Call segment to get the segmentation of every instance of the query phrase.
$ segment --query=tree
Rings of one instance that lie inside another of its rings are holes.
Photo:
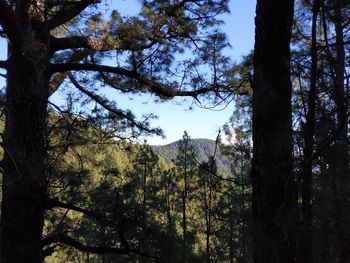
[[[178,169],[178,174],[181,178],[181,186],[182,209],[182,220],[183,248],[183,252],[182,250],[183,256],[182,261],[187,263],[188,243],[188,233],[187,224],[188,226],[187,217],[187,203],[189,192],[191,188],[191,184],[190,183],[192,180],[195,172],[195,168],[196,164],[194,158],[194,151],[192,146],[190,143],[190,137],[185,130],[182,140],[180,140],[178,148],[178,153],[175,160],[174,160],[176,165]]]
[[[118,109],[115,104],[97,91],[98,87],[91,84],[100,81],[120,92],[133,93],[149,92],[163,99],[168,99],[177,96],[191,96],[196,98],[201,94],[213,91],[216,95],[224,88],[233,89],[227,82],[226,75],[219,71],[224,69],[215,67],[215,79],[197,73],[208,61],[204,53],[198,52],[197,59],[186,59],[174,66],[174,54],[184,52],[185,48],[209,49],[205,39],[212,27],[218,23],[215,16],[227,10],[227,1],[143,1],[141,14],[137,17],[123,19],[117,12],[113,12],[111,18],[106,22],[98,12],[100,1],[90,0],[71,1],[39,0],[16,0],[10,1],[0,0],[0,34],[8,39],[8,59],[0,62],[0,67],[7,70],[6,105],[6,120],[3,142],[4,155],[1,165],[3,173],[1,220],[1,262],[41,262],[50,252],[55,244],[64,244],[95,253],[109,253],[124,254],[132,251],[126,242],[121,242],[121,247],[112,247],[98,248],[85,245],[61,233],[53,233],[52,236],[43,237],[44,215],[46,211],[54,206],[62,206],[62,202],[53,202],[48,195],[48,136],[47,132],[48,102],[51,95],[68,82],[87,99],[96,105],[88,119],[92,121],[98,121],[104,128],[113,131],[131,131],[131,136],[136,137],[140,132],[159,133],[158,129],[151,129],[148,124],[149,116],[143,121],[137,121],[131,112]],[[104,58],[114,57],[118,64],[111,65],[104,64]],[[86,210],[75,208],[81,212]]]
[[[280,1],[276,0],[268,1],[261,0],[257,2],[254,60],[253,101],[253,156],[251,177],[253,186],[252,201],[253,214],[255,227],[254,232],[254,262],[294,262],[296,257],[294,236],[296,199],[295,194],[294,180],[292,172],[292,140],[291,117],[291,93],[292,89],[290,77],[290,52],[291,30],[293,19],[294,0]]]

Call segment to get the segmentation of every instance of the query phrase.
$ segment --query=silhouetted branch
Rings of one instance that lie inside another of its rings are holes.
[[[54,234],[44,239],[43,244],[43,246],[54,244],[56,243],[61,244],[68,245],[66,246],[72,247],[84,252],[88,252],[100,255],[109,254],[113,254],[124,255],[132,253],[139,255],[143,257],[153,259],[157,261],[158,257],[147,254],[131,248],[129,246],[125,248],[113,247],[99,247],[86,245],[66,235],[62,234]],[[50,247],[48,252],[52,252],[51,251]]]
[[[228,85],[222,85],[218,83],[214,83],[210,85],[200,88],[196,90],[184,90],[186,91],[179,90],[173,85],[166,84],[157,82],[157,80],[148,78],[144,76],[136,71],[120,67],[115,67],[103,65],[84,63],[85,64],[77,63],[63,63],[61,64],[52,64],[51,67],[52,73],[58,72],[73,71],[88,71],[105,72],[112,73],[124,76],[138,81],[142,85],[149,91],[163,98],[167,99],[172,98],[176,96],[185,96],[192,97],[196,99],[199,95],[204,94],[210,92],[214,92],[217,94],[222,91],[223,92],[233,92],[237,91],[237,87]]]

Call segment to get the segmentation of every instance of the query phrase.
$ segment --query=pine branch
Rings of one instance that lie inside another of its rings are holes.
[[[98,38],[89,36],[77,36],[57,38],[51,35],[50,40],[50,51],[54,52],[62,50],[84,48],[95,51],[101,51],[124,50],[134,50],[132,51],[140,50],[144,50],[150,48],[155,45],[158,41],[156,39],[150,38],[148,43],[144,45],[140,45],[136,47],[130,47],[129,45],[122,42],[118,42],[118,44],[114,43],[109,43],[103,39]]]
[[[49,88],[49,92],[50,92],[49,96],[56,92],[63,83],[67,77],[69,72],[60,72],[55,74],[54,74],[50,81]],[[91,51],[87,50],[78,50],[80,51],[76,51],[73,53],[68,61],[68,63],[76,63],[81,61],[87,57],[91,54]]]
[[[103,40],[96,38],[88,36],[78,36],[68,37],[58,38],[51,36],[50,41],[50,49],[52,52],[56,52],[56,51],[69,49],[84,48],[96,51],[105,51],[114,50],[118,48],[111,45],[110,45]]]
[[[209,92],[213,92],[217,94],[221,92],[236,92],[238,88],[228,85],[222,85],[218,83],[214,83],[196,90],[190,90],[184,91],[176,89],[173,85],[166,84],[158,82],[157,80],[148,78],[144,76],[136,71],[127,69],[120,67],[114,67],[110,66],[87,63],[82,64],[78,63],[66,63],[62,64],[52,64],[51,67],[52,73],[58,72],[73,71],[91,71],[112,73],[130,78],[138,81],[142,85],[150,92],[156,95],[165,99],[169,99],[176,96],[191,97],[197,99],[199,95],[204,94]]]
[[[95,102],[108,111],[122,118],[127,120],[131,125],[132,126],[137,127],[138,129],[146,131],[150,133],[155,133],[156,131],[147,127],[141,123],[136,121],[134,118],[121,110],[116,108],[111,105],[109,105],[108,101],[98,95],[91,92],[81,86],[78,82],[72,75],[73,74],[68,74],[68,76],[73,85],[79,90],[86,95],[95,101]]]

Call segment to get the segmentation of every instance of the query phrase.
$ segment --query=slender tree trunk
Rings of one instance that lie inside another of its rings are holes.
[[[330,220],[331,216],[331,212],[329,208],[331,207],[330,202],[332,202],[329,197],[331,196],[330,189],[331,184],[332,176],[329,171],[329,165],[331,162],[330,157],[324,156],[321,162],[320,185],[321,189],[319,202],[322,206],[322,210],[320,214],[320,228],[319,237],[320,235],[318,249],[320,251],[319,256],[319,261],[316,262],[325,263],[330,263],[330,253],[332,245],[331,239],[333,235],[332,234]],[[324,152],[329,154],[331,150],[331,146],[327,146]]]
[[[165,194],[166,192],[166,214],[168,229],[169,233],[173,231],[173,222],[171,214],[171,192],[173,192],[169,189],[171,189],[172,180],[171,171],[170,171],[166,174],[165,175],[167,180],[165,185],[166,189]]]
[[[316,32],[317,34],[317,18],[319,10],[319,0],[314,0],[313,5],[312,27],[311,46],[311,72],[310,89],[308,93],[308,109],[304,131],[303,130],[305,143],[304,150],[304,160],[301,172],[301,179],[303,180],[302,189],[302,226],[299,233],[300,241],[298,242],[300,250],[300,257],[297,262],[309,263],[313,263],[312,248],[313,237],[312,224],[312,207],[311,203],[312,195],[312,183],[313,179],[312,164],[312,156],[314,149],[315,111],[316,99],[317,75],[317,65],[318,61]]]
[[[47,106],[49,74],[48,69],[49,59],[45,48],[46,36],[39,35],[38,31],[30,31],[30,36],[37,38],[38,47],[31,50],[32,46],[26,47],[24,42],[23,52],[12,52],[9,46],[10,53],[8,61],[6,100],[6,121],[3,139],[4,156],[1,165],[3,173],[1,220],[1,263],[14,263],[18,262],[35,263],[41,262],[42,240],[42,233],[44,222],[44,214],[46,207],[47,177],[46,173],[47,119]],[[28,25],[28,30],[32,29]]]
[[[211,181],[212,175],[210,174],[214,171],[210,168],[210,173],[206,173],[206,184],[204,196],[205,196],[205,200],[206,228],[206,262],[209,263],[211,262],[210,251],[210,246],[211,228],[211,213],[212,193],[212,188],[211,183],[212,185],[212,179]]]
[[[292,144],[291,111],[290,52],[291,29],[293,18],[294,0],[258,0],[256,14],[256,27],[254,61],[253,102],[253,140],[254,146],[253,151],[252,174],[253,192],[252,198],[253,215],[255,223],[254,236],[254,262],[259,263],[287,263],[296,261],[295,242],[295,217],[296,201],[294,179],[292,173]]]
[[[234,222],[234,215],[233,208],[230,208],[229,215],[229,235],[229,255],[230,263],[234,263],[235,262],[234,259],[234,229],[235,231]]]
[[[336,178],[338,194],[337,198],[338,206],[338,217],[335,219],[340,221],[340,234],[339,238],[340,246],[340,262],[344,263],[348,263],[350,259],[350,253],[349,249],[350,243],[349,231],[350,229],[348,225],[350,217],[349,195],[350,189],[349,149],[348,148],[348,125],[347,106],[345,92],[345,53],[344,49],[343,16],[341,9],[342,1],[338,0],[334,0],[334,19],[336,38],[336,49],[335,72],[335,97],[337,108],[337,116],[338,128],[340,130],[339,136],[336,142]]]
[[[145,156],[144,162],[142,183],[143,185],[143,200],[142,200],[145,220],[147,220],[147,171],[147,159]]]
[[[182,218],[183,236],[183,262],[186,263],[187,261],[187,222],[186,209],[187,189],[187,145],[185,148],[186,150],[185,150],[184,177],[184,189],[182,199]]]

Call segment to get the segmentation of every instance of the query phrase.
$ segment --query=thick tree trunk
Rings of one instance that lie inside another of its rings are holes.
[[[48,70],[48,57],[43,43],[38,41],[40,49],[32,50],[24,44],[23,53],[13,52],[9,55],[7,75],[8,79],[6,99],[6,124],[3,139],[4,156],[1,165],[3,173],[1,220],[1,263],[15,263],[19,262],[34,263],[41,262],[42,240],[42,233],[44,222],[44,214],[46,206],[47,179],[46,172],[46,152],[47,136],[46,132],[47,122],[47,100],[49,75]],[[35,31],[32,36],[36,35]]]
[[[295,211],[296,202],[294,180],[292,173],[292,140],[291,117],[291,95],[290,66],[290,44],[294,2],[293,0],[282,1],[278,0],[258,0],[256,14],[256,28],[254,62],[253,103],[253,140],[254,146],[253,151],[252,174],[253,190],[252,203],[255,226],[254,233],[254,262],[259,263],[271,262],[278,263],[296,262],[294,227],[296,218]]]

